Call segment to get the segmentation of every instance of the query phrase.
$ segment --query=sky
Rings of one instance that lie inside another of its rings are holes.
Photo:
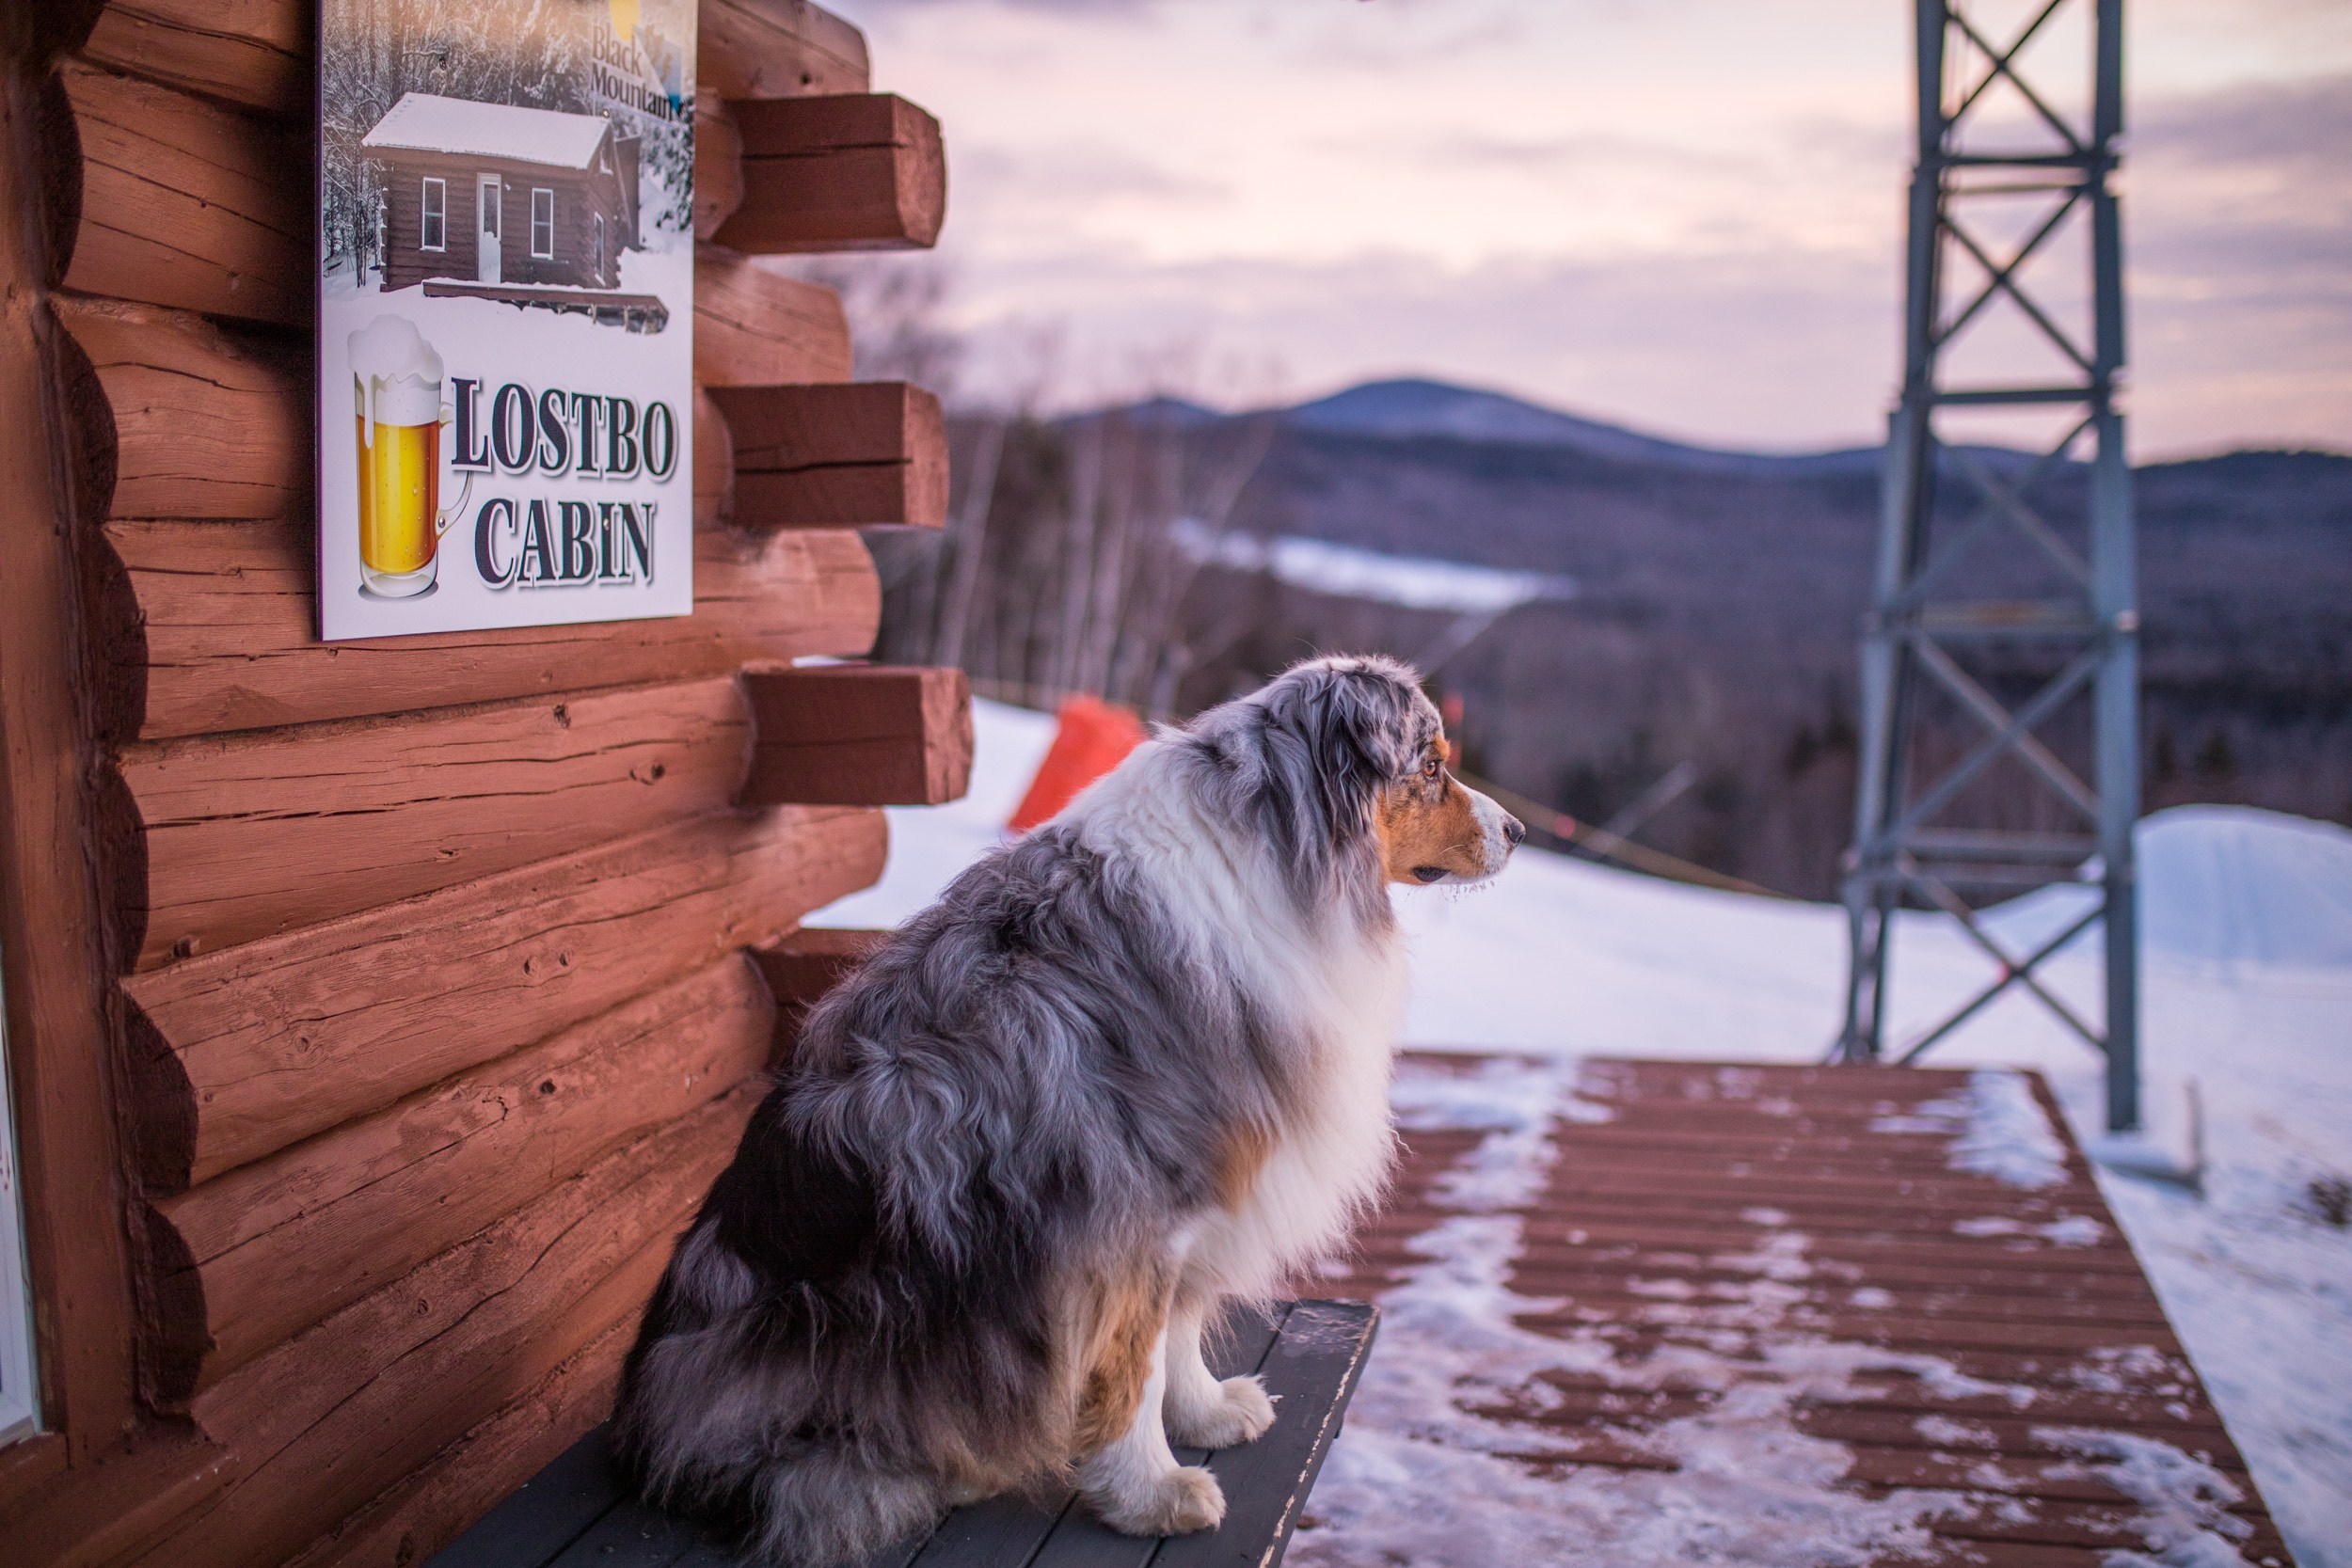
[[[935,255],[949,321],[969,338],[961,388],[968,397],[1068,405],[1165,390],[1230,407],[1310,397],[1375,377],[1416,374],[1482,386],[1677,438],[1746,449],[1800,450],[1876,442],[1898,373],[1900,247],[1912,124],[1910,9],[1899,0],[832,0],[869,35],[877,90],[900,92],[941,117],[950,157],[949,221]],[[2340,0],[2126,0],[2129,135],[2122,176],[2133,453],[2143,460],[2262,444],[2352,449],[2352,7]],[[2088,0],[2068,0],[2020,65],[2061,110],[2079,98]],[[2001,300],[1970,347],[1976,370],[2022,372],[2040,365],[2030,328]],[[2034,267],[2061,324],[2078,316],[2081,225],[2070,223]],[[1986,134],[2028,134],[2019,101],[1988,95]],[[1978,0],[1996,42],[2024,20],[2026,0]],[[2031,219],[2022,197],[1988,224],[1993,239]]]

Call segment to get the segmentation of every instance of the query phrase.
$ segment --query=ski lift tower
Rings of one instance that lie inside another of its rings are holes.
[[[1851,929],[1849,987],[1838,1060],[1911,1062],[2013,986],[2026,990],[2106,1058],[2106,1123],[2116,1132],[2137,1128],[2137,949],[2132,829],[2138,813],[2135,529],[2117,382],[2124,358],[2118,201],[2112,184],[2122,121],[2122,0],[2037,0],[2004,45],[1977,24],[1989,0],[1915,0],[1918,128],[1909,204],[1903,383],[1886,443],[1878,570],[1861,647],[1863,743],[1853,840],[1842,890]],[[1885,1039],[1892,914],[1905,904],[1946,911],[1997,963],[1997,978],[1940,1022],[1891,1047]],[[1967,899],[2069,881],[2091,884],[2098,897],[2049,938],[2017,952],[1978,921]],[[1940,436],[1958,410],[2038,410],[2066,433],[2029,465],[2005,464]],[[2062,113],[2030,82],[2022,56],[2069,11],[2089,26],[2088,112]],[[1954,371],[1954,342],[2000,315],[2058,369],[2015,385]],[[2093,1027],[2042,980],[2043,960],[2104,921],[2105,1026]],[[1967,668],[1978,651],[2035,643],[2058,670],[2013,708]],[[1998,763],[2020,768],[2057,806],[2031,831],[2003,820],[1969,789]],[[2079,545],[2029,499],[2088,447],[2088,539]],[[2036,733],[2089,692],[2093,775],[2087,783]],[[1976,741],[1954,758],[1920,744],[1923,698],[1964,714]],[[2089,290],[2049,292],[2055,235],[2080,235],[2088,215]],[[2030,575],[2056,586],[2020,598],[2013,586]],[[2008,244],[1991,237],[2006,216]]]

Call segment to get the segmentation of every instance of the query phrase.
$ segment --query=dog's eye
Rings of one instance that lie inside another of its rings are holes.
[[[1443,768],[1441,760],[1433,756],[1423,763],[1422,771],[1423,778],[1435,780]]]

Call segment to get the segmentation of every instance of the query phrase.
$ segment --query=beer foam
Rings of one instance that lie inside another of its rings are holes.
[[[396,315],[385,315],[348,336],[348,353],[362,417],[372,441],[373,423],[413,425],[436,422],[438,417],[443,361],[409,320]],[[368,388],[375,389],[373,410],[369,407]]]

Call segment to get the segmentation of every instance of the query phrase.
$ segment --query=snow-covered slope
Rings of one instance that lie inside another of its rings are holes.
[[[2256,811],[2195,806],[2150,817],[2139,835],[2146,948],[2143,1006],[2148,1114],[2155,1137],[2184,1146],[2191,1085],[2203,1104],[2207,1164],[2203,1194],[2104,1174],[2103,1184],[2304,1568],[2352,1568],[2352,1231],[2330,1225],[2312,1199],[2313,1183],[2352,1177],[2352,832]],[[1685,888],[1554,855],[1524,850],[1496,884],[1469,893],[1399,893],[1417,958],[1406,1042],[1422,1047],[1789,1061],[1818,1060],[1836,1032],[1843,977],[1844,925],[1838,909]],[[928,903],[958,870],[993,845],[1053,735],[1050,718],[981,702],[974,784],[965,800],[941,809],[892,811],[893,853],[882,883],[814,916],[816,925],[889,926]],[[2011,995],[1936,1050],[1937,1065],[2031,1065],[2045,1071],[2086,1142],[2101,1132],[2099,1060],[2031,1001]],[[1897,937],[1893,1002],[1896,1037],[1931,1022],[1991,977],[1990,963],[1941,917],[1906,916]],[[2094,943],[2079,942],[2046,972],[2056,989],[2094,1019],[2101,1004]],[[2058,919],[2080,890],[2058,888],[2005,908],[1994,923],[2019,940]]]

